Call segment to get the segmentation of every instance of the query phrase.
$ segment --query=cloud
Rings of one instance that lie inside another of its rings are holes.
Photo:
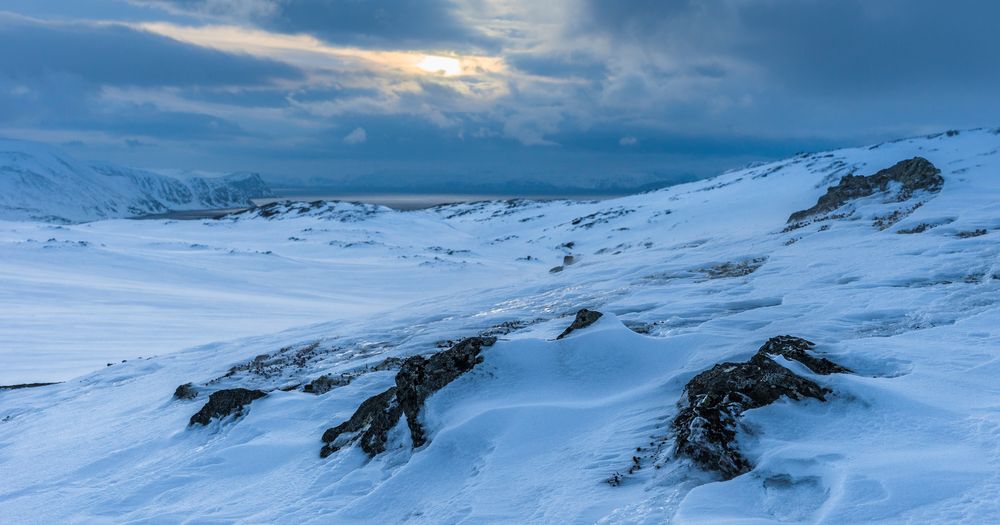
[[[364,144],[367,140],[367,134],[364,128],[358,127],[345,136],[344,135],[343,142],[350,145]]]
[[[146,4],[162,6],[175,11],[200,13],[229,20],[243,19],[270,30],[292,34],[307,33],[331,43],[395,49],[418,47],[484,48],[492,45],[489,39],[474,28],[458,18],[455,3],[450,0],[146,0]]]
[[[256,85],[267,84],[283,79],[295,79],[303,77],[299,70],[280,62],[243,55],[227,53],[184,43],[159,35],[117,24],[67,23],[45,22],[0,13],[0,49],[18,51],[0,53],[0,74],[9,78],[26,79],[65,74],[97,84],[143,86],[232,85]]]
[[[619,146],[633,146],[639,143],[637,138],[633,136],[624,136],[619,139]]]

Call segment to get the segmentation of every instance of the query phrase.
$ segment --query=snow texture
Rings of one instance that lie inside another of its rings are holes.
[[[0,390],[0,515],[6,523],[830,523],[1000,523],[1000,231],[1000,134],[979,130],[813,154],[727,173],[713,179],[605,202],[513,201],[458,204],[411,212],[348,203],[288,204],[214,221],[101,221],[76,225],[0,221],[0,384],[66,381],[41,387]],[[767,340],[785,333],[808,339],[814,366],[824,358],[852,373],[818,374],[792,351],[765,351],[772,362],[822,389],[824,400],[786,398],[743,412],[734,424],[735,443],[749,470],[727,481],[676,453],[673,423],[683,406],[685,384],[719,363],[746,363]],[[320,457],[323,432],[349,421],[364,401],[393,388],[403,359],[432,355],[472,336],[496,337],[476,365],[427,395],[417,416],[424,442],[416,444],[402,416],[385,434],[384,451],[370,458],[356,441]],[[940,190],[902,193],[892,183],[789,228],[788,215],[811,207],[846,175],[869,176],[918,156],[940,169]],[[188,426],[213,393],[238,388],[267,393],[233,414]],[[556,340],[583,307],[604,314],[593,323]],[[568,255],[574,263],[550,273]]]

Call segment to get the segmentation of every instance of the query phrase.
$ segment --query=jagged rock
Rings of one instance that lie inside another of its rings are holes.
[[[405,361],[396,376],[397,398],[406,417],[414,448],[425,444],[426,439],[418,417],[424,403],[427,398],[482,361],[481,350],[484,346],[492,346],[497,339],[493,337],[472,337],[461,341],[448,350],[433,355],[429,358],[414,356]]]
[[[791,360],[800,362],[816,374],[827,375],[834,373],[850,373],[850,370],[825,358],[812,356],[807,352],[816,346],[813,342],[797,337],[785,335],[771,338],[758,350],[758,354],[772,355],[779,355]]]
[[[428,358],[416,355],[405,360],[395,378],[396,386],[366,400],[348,421],[327,430],[322,438],[325,444],[321,451],[321,457],[325,457],[351,443],[359,440],[362,448],[371,458],[384,451],[389,432],[398,422],[401,416],[405,414],[413,446],[418,447],[426,443],[426,437],[419,419],[420,412],[427,398],[469,370],[482,361],[481,349],[495,344],[496,337],[471,337],[460,341],[447,350],[434,354]]]
[[[198,393],[193,387],[193,384],[189,382],[178,386],[175,390],[173,397],[176,399],[188,400],[193,399],[197,397]]]
[[[350,383],[351,378],[348,376],[332,377],[328,375],[324,374],[307,384],[303,388],[303,392],[319,395],[326,393],[336,387],[344,386]]]
[[[322,437],[324,444],[319,455],[324,458],[343,447],[358,441],[363,451],[371,457],[385,451],[389,431],[397,424],[402,414],[402,410],[396,396],[396,386],[368,399],[362,403],[349,420],[325,431]]]
[[[721,474],[723,478],[730,479],[748,471],[753,467],[736,447],[735,440],[738,420],[744,411],[769,405],[782,397],[798,400],[809,398],[823,401],[830,391],[810,380],[799,376],[774,361],[770,356],[777,355],[800,362],[815,372],[821,374],[849,371],[825,358],[815,358],[806,352],[815,345],[807,340],[789,336],[781,336],[769,339],[747,363],[721,363],[694,377],[686,386],[681,409],[671,425],[676,435],[675,454],[690,459],[701,468]]]
[[[258,390],[251,390],[243,388],[220,390],[211,394],[209,400],[200,411],[191,417],[189,426],[197,424],[207,425],[215,417],[223,418],[232,414],[241,415],[243,410],[244,406],[261,397],[265,397],[268,393]]]
[[[916,157],[898,163],[891,167],[880,171],[870,176],[845,175],[836,186],[829,187],[826,194],[821,197],[813,207],[792,213],[787,222],[794,223],[811,216],[836,210],[851,200],[871,196],[878,192],[886,192],[890,190],[890,183],[896,183],[900,185],[895,199],[900,202],[906,200],[918,191],[939,192],[944,182],[940,170],[925,158]]]
[[[575,256],[571,255],[566,255],[563,257],[563,261],[562,266],[569,266],[575,263],[577,261],[576,260]]]
[[[601,312],[584,309],[580,309],[577,313],[575,318],[571,325],[564,330],[556,339],[561,339],[568,335],[575,330],[586,328],[598,320],[603,315]]]

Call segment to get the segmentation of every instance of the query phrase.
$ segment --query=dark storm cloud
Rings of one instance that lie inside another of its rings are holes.
[[[269,83],[277,79],[292,79],[301,77],[300,71],[281,63],[247,56],[230,54],[182,43],[165,37],[119,25],[75,23],[44,23],[0,13],[0,71],[0,75],[14,80],[29,82],[33,79],[62,75],[73,76],[98,85],[133,86],[244,85]]]
[[[935,0],[845,0],[834,2],[822,0],[777,0],[754,2],[726,0],[622,0],[614,2],[586,0],[583,18],[577,30],[610,36],[614,43],[631,43],[651,53],[683,54],[683,60],[720,56],[735,59],[762,71],[773,85],[801,90],[801,95],[875,95],[885,92],[902,93],[954,89],[960,94],[968,89],[981,90],[1000,79],[1000,43],[995,34],[996,22],[1000,17],[1000,3],[965,0],[942,2]]]

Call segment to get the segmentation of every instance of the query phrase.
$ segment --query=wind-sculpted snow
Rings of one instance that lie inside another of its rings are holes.
[[[793,157],[650,193],[599,202],[517,200],[460,204],[407,212],[347,203],[283,204],[216,221],[102,221],[73,225],[0,221],[0,385],[64,382],[0,392],[0,517],[11,523],[222,522],[275,523],[1000,523],[1000,389],[1000,264],[1000,134],[980,130]],[[899,202],[900,181],[789,226],[789,214],[812,207],[848,174],[871,176],[917,156],[936,167],[943,182],[936,193],[923,188]],[[677,431],[695,387],[729,384],[747,378],[752,402],[733,394],[699,409],[726,425],[710,427],[718,441],[693,441]],[[431,383],[402,396],[397,379],[409,359],[411,376],[470,335],[497,340]],[[205,425],[187,426],[213,394],[238,389],[267,393],[248,404],[230,403]],[[558,340],[582,308],[604,315]],[[723,456],[676,453],[685,443]]]
[[[28,142],[0,140],[0,220],[26,220],[70,223],[162,213],[175,210],[246,207],[252,204],[251,199],[271,196],[271,191],[257,173],[241,173],[212,178],[197,177],[175,178],[146,171],[105,164],[86,164],[53,147]]]

